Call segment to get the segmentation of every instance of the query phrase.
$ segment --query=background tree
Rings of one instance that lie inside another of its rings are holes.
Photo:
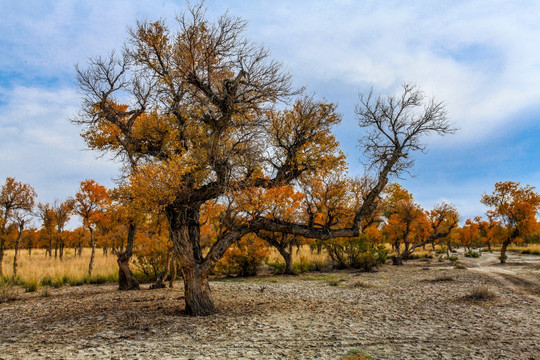
[[[42,230],[44,230],[46,236],[48,241],[48,245],[46,249],[46,253],[48,253],[50,258],[52,255],[52,249],[54,229],[56,224],[55,221],[56,217],[55,213],[53,209],[49,203],[39,203],[37,209],[37,215],[42,221]]]
[[[399,201],[393,205],[393,210],[390,217],[385,225],[383,229],[383,233],[387,241],[392,244],[396,254],[393,260],[394,265],[402,265],[404,260],[413,252],[416,247],[423,246],[418,244],[424,244],[430,233],[430,225],[424,210],[417,204],[410,200],[403,200]]]
[[[133,274],[129,266],[131,258],[132,260],[134,243],[138,227],[144,222],[144,212],[134,204],[132,191],[130,185],[123,185],[115,189],[113,193],[114,204],[113,219],[116,223],[116,230],[121,227],[120,223],[123,223],[127,229],[124,233],[126,240],[126,245],[125,250],[117,252],[117,261],[119,268],[119,290],[139,290],[140,286],[138,281]],[[136,168],[136,163],[133,159],[131,170]],[[123,249],[123,240],[122,247]]]
[[[5,183],[0,190],[0,261],[0,276],[3,276],[3,262],[6,237],[6,231],[9,221],[11,221],[15,211],[24,211],[28,212],[32,210],[37,195],[34,189],[30,185],[17,182],[14,178],[8,177]]]
[[[74,199],[68,199],[61,203],[56,200],[52,208],[54,216],[54,220],[56,225],[57,235],[56,233],[57,241],[55,251],[55,259],[57,255],[57,250],[59,250],[59,257],[61,261],[63,258],[65,244],[64,237],[64,228],[66,223],[70,220],[70,216],[73,210],[74,203]]]
[[[136,157],[139,165],[129,171],[133,198],[147,207],[163,209],[168,218],[170,237],[177,253],[184,282],[186,313],[194,315],[205,315],[215,312],[207,277],[230,245],[246,234],[263,230],[321,239],[359,236],[362,231],[362,222],[373,213],[379,195],[386,185],[389,176],[398,174],[412,164],[407,159],[411,151],[422,149],[420,137],[432,132],[443,134],[453,131],[446,121],[443,104],[432,101],[426,104],[422,93],[409,85],[404,86],[404,95],[398,100],[377,100],[373,107],[369,96],[358,109],[360,125],[374,130],[361,142],[369,161],[377,171],[373,184],[346,228],[319,227],[309,223],[278,221],[263,216],[242,218],[240,211],[205,255],[202,250],[200,231],[201,209],[205,203],[220,201],[253,188],[270,188],[292,184],[342,160],[339,145],[329,130],[341,120],[334,105],[309,98],[294,99],[298,93],[291,89],[291,76],[282,71],[280,64],[270,59],[268,51],[246,40],[243,34],[246,22],[225,14],[214,23],[206,21],[203,6],[193,6],[178,18],[179,32],[171,32],[163,22],[141,22],[132,31],[121,56],[92,59],[87,70],[78,69],[79,84],[84,96],[82,113],[75,121],[84,127],[83,135],[90,146],[122,156],[127,162]],[[93,134],[101,134],[94,141]]]
[[[487,220],[483,220],[481,216],[475,217],[475,221],[479,229],[481,240],[487,247],[489,252],[491,250],[491,246],[500,242],[504,236],[504,232],[499,221],[494,220],[494,216],[488,213]]]
[[[305,196],[289,185],[269,189],[257,188],[251,190],[240,195],[238,199],[240,208],[244,211],[249,213],[251,217],[255,217],[264,216],[275,221],[282,221],[293,222],[298,221],[300,217],[304,216],[303,210]],[[259,238],[264,240],[273,247],[276,248],[285,261],[284,274],[293,274],[292,263],[292,259],[293,245],[300,245],[300,237],[293,234],[270,232],[261,229],[257,234]],[[247,251],[250,247],[239,244],[235,251],[240,252],[243,250]],[[243,245],[257,243],[253,238],[248,238],[243,241]],[[266,249],[262,249],[260,258],[266,254]]]
[[[95,225],[103,215],[104,209],[109,201],[109,195],[107,189],[93,180],[86,180],[81,182],[79,191],[75,194],[74,207],[74,212],[81,217],[83,224],[88,230],[90,234],[90,240],[91,254],[88,271],[88,275],[91,276],[94,264],[95,252],[95,244],[94,235]]]
[[[18,260],[18,256],[21,239],[26,226],[31,219],[31,209],[29,210],[17,209],[19,210],[14,211],[13,216],[14,223],[17,229],[17,234],[14,246],[13,272],[12,276],[14,280],[17,275]]]
[[[532,233],[539,228],[536,219],[536,215],[540,208],[540,195],[535,190],[535,188],[528,185],[521,187],[519,182],[507,181],[495,183],[493,194],[484,194],[481,199],[481,203],[492,208],[488,212],[488,216],[499,219],[506,230],[506,235],[501,248],[500,263],[506,263],[506,250],[509,244]]]
[[[38,246],[39,234],[39,230],[35,228],[31,228],[26,230],[25,235],[25,240],[26,248],[28,251],[28,256],[31,257],[32,251],[33,248]]]
[[[459,219],[459,215],[453,206],[445,203],[437,204],[433,210],[426,212],[417,204],[413,200],[413,196],[405,189],[398,184],[391,184],[385,192],[385,197],[382,203],[382,212],[386,219],[386,223],[383,227],[382,232],[386,240],[392,244],[396,254],[393,260],[394,265],[402,265],[404,260],[419,247],[423,247],[428,244],[434,244],[435,241],[449,237],[453,229],[457,227]]]
[[[481,238],[481,234],[480,229],[478,223],[477,223],[470,219],[467,219],[463,227],[459,229],[460,244],[470,251],[471,249],[479,246]]]

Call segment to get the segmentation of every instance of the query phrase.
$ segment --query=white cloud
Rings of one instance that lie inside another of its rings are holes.
[[[52,89],[17,87],[8,92],[2,90],[3,103],[0,107],[0,156],[2,160],[0,164],[0,182],[7,177],[14,177],[19,181],[28,183],[36,188],[40,201],[51,202],[56,198],[61,199],[74,194],[80,181],[90,177],[108,186],[112,185],[111,178],[119,173],[116,165],[104,159],[96,159],[96,153],[82,150],[86,148],[77,128],[69,122],[68,118],[76,113],[80,100],[76,92],[71,89]]]
[[[535,107],[540,96],[540,48],[536,45],[540,35],[540,27],[534,15],[540,13],[539,3],[467,2],[370,2],[337,4],[325,2],[300,2],[287,4],[287,11],[273,10],[280,7],[273,3],[261,8],[242,10],[255,20],[249,26],[273,51],[277,49],[296,75],[308,79],[352,85],[361,91],[372,84],[383,92],[394,91],[402,81],[414,81],[428,93],[447,103],[450,117],[461,130],[458,134],[445,142],[468,142],[489,138],[501,127],[507,128],[516,116]],[[261,12],[273,20],[259,24]]]

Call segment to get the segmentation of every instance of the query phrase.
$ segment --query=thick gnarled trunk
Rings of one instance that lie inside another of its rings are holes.
[[[504,241],[501,247],[500,262],[501,264],[505,264],[506,262],[506,252],[507,248],[511,242],[510,239],[505,241]]]
[[[5,241],[3,237],[0,240],[0,276],[3,276],[3,263],[4,255]]]
[[[183,281],[184,281],[185,310],[187,314],[195,316],[203,316],[210,315],[217,312],[211,297],[211,292],[207,275],[201,272],[199,267],[196,266],[192,268],[182,268]]]
[[[209,272],[204,264],[204,260],[200,243],[200,226],[199,222],[200,204],[194,204],[190,206],[170,206],[165,210],[169,221],[171,239],[178,255],[178,260],[180,265],[184,283],[185,310],[188,315],[197,316],[203,316],[215,313],[216,309],[212,300],[208,277]]]
[[[282,256],[285,262],[285,268],[284,273],[289,275],[293,274],[292,261],[292,246],[289,246],[288,249],[284,246],[283,247],[279,247],[277,248],[279,252]]]

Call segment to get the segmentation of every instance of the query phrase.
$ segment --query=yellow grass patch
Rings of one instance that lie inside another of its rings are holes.
[[[301,245],[298,249],[295,245],[293,248],[293,252],[292,257],[293,263],[303,261],[315,262],[320,263],[325,263],[331,260],[327,253],[323,248],[319,254],[317,251],[311,251],[309,245]],[[271,252],[268,259],[268,263],[279,262],[284,262],[283,258],[277,249],[271,247]]]
[[[98,281],[100,279],[106,279],[113,280],[118,271],[118,267],[115,255],[103,256],[101,249],[96,249],[96,253],[92,278],[88,280],[88,268],[91,252],[91,248],[83,249],[81,257],[75,256],[73,249],[65,250],[63,260],[45,255],[45,251],[41,249],[34,249],[30,257],[27,250],[20,251],[18,258],[17,281],[23,284],[28,283],[32,283],[50,285],[61,285],[64,283],[79,284]],[[6,250],[3,263],[4,276],[8,279],[12,277],[14,250]]]

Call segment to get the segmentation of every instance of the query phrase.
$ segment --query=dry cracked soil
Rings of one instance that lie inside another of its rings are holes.
[[[211,286],[218,313],[208,317],[188,317],[183,314],[182,286],[178,283],[175,288],[120,292],[112,285],[92,285],[54,289],[41,289],[36,293],[19,293],[16,300],[0,304],[0,359],[340,359],[350,351],[361,351],[376,359],[540,359],[540,257],[511,254],[507,265],[498,265],[495,255],[485,254],[479,259],[460,259],[461,266],[457,269],[451,262],[428,259],[410,261],[400,267],[384,265],[375,273],[339,272],[306,274],[299,276],[262,276],[254,278],[212,281]],[[480,289],[491,293],[487,299],[476,299],[470,295]]]

